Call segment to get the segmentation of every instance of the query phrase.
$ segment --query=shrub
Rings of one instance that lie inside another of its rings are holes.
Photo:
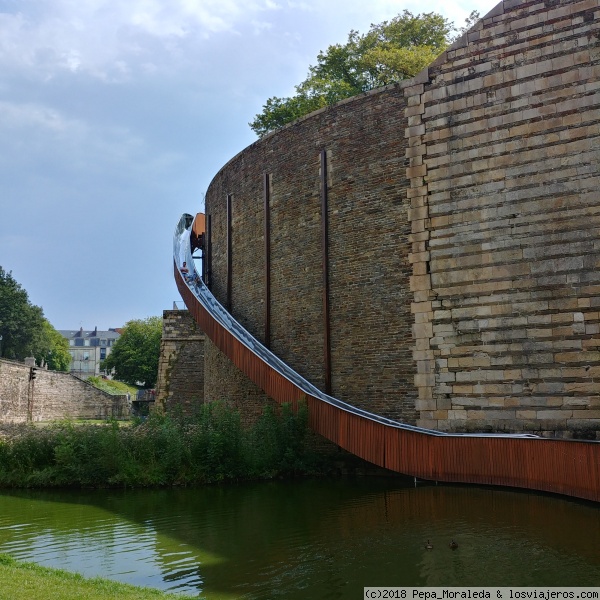
[[[103,424],[77,424],[66,421],[41,428],[25,426],[15,435],[0,442],[0,485],[16,487],[67,486],[129,486],[184,485],[231,480],[265,478],[314,473],[317,462],[306,446],[307,410],[304,404],[295,415],[288,405],[277,411],[268,406],[254,427],[245,430],[242,426],[239,413],[220,401],[201,406],[194,416],[186,417],[176,413],[167,415],[153,414],[147,419],[134,421],[130,427],[120,427],[116,420]]]

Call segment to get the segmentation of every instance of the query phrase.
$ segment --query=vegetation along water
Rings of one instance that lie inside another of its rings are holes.
[[[242,428],[239,414],[218,403],[204,406],[193,418],[157,415],[129,424],[84,425],[68,422],[39,427],[28,426],[6,427],[0,445],[0,484],[5,488],[0,497],[0,553],[48,567],[64,569],[89,577],[102,576],[115,581],[214,600],[278,598],[295,599],[357,598],[366,585],[454,586],[459,585],[570,586],[596,585],[600,578],[600,506],[550,495],[495,489],[421,484],[396,476],[385,478],[353,478],[325,477],[328,465],[307,449],[305,407],[295,416],[286,407],[279,416],[268,409],[252,430]],[[0,570],[0,600],[3,579],[23,576],[23,570],[5,562]],[[64,583],[64,591],[79,589],[74,581]],[[449,548],[453,538],[459,548]]]
[[[115,421],[102,425],[86,425],[66,421],[42,427],[27,425],[5,430],[4,438],[0,437],[0,487],[45,487],[67,486],[104,487],[109,486],[124,487],[200,484],[226,480],[267,479],[275,477],[326,472],[327,464],[321,456],[311,451],[305,441],[307,429],[306,407],[302,406],[296,415],[287,406],[278,414],[268,408],[253,427],[244,429],[238,412],[221,403],[202,405],[194,417],[180,417],[155,414],[146,420],[139,420],[128,426]]]

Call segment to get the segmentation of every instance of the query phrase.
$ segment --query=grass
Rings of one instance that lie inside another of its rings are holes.
[[[101,377],[88,377],[87,382],[99,389],[110,394],[119,395],[123,395],[129,393],[134,400],[138,390],[138,388],[119,381],[104,379]]]
[[[6,555],[0,554],[0,600],[117,600],[176,600],[184,600],[192,598],[192,596],[169,594],[150,588],[144,588],[116,582],[100,578],[87,579],[80,575],[61,570],[52,569],[25,562],[19,562]]]

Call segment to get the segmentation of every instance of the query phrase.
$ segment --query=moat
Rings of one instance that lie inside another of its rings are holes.
[[[44,565],[151,587],[195,595],[211,600],[241,598],[331,599],[360,598],[363,586],[594,586],[600,581],[600,506],[556,496],[511,490],[414,483],[397,479],[362,478],[211,486],[195,489],[115,491],[3,492],[0,496],[0,552]],[[458,549],[448,547],[452,538],[458,542]],[[424,548],[428,539],[434,549]]]

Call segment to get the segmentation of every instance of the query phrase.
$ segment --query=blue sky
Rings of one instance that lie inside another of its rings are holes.
[[[365,33],[371,24],[390,19],[405,9],[415,13],[437,11],[461,26],[472,9],[484,15],[497,3],[493,0],[399,1],[389,0],[153,0],[0,0],[0,264],[28,291],[31,302],[39,306],[56,329],[106,329],[162,313],[180,299],[172,278],[171,235],[181,213],[201,211],[203,193],[221,166],[257,138],[248,125],[270,96],[290,96],[320,52],[332,43],[345,42],[350,29]]]

